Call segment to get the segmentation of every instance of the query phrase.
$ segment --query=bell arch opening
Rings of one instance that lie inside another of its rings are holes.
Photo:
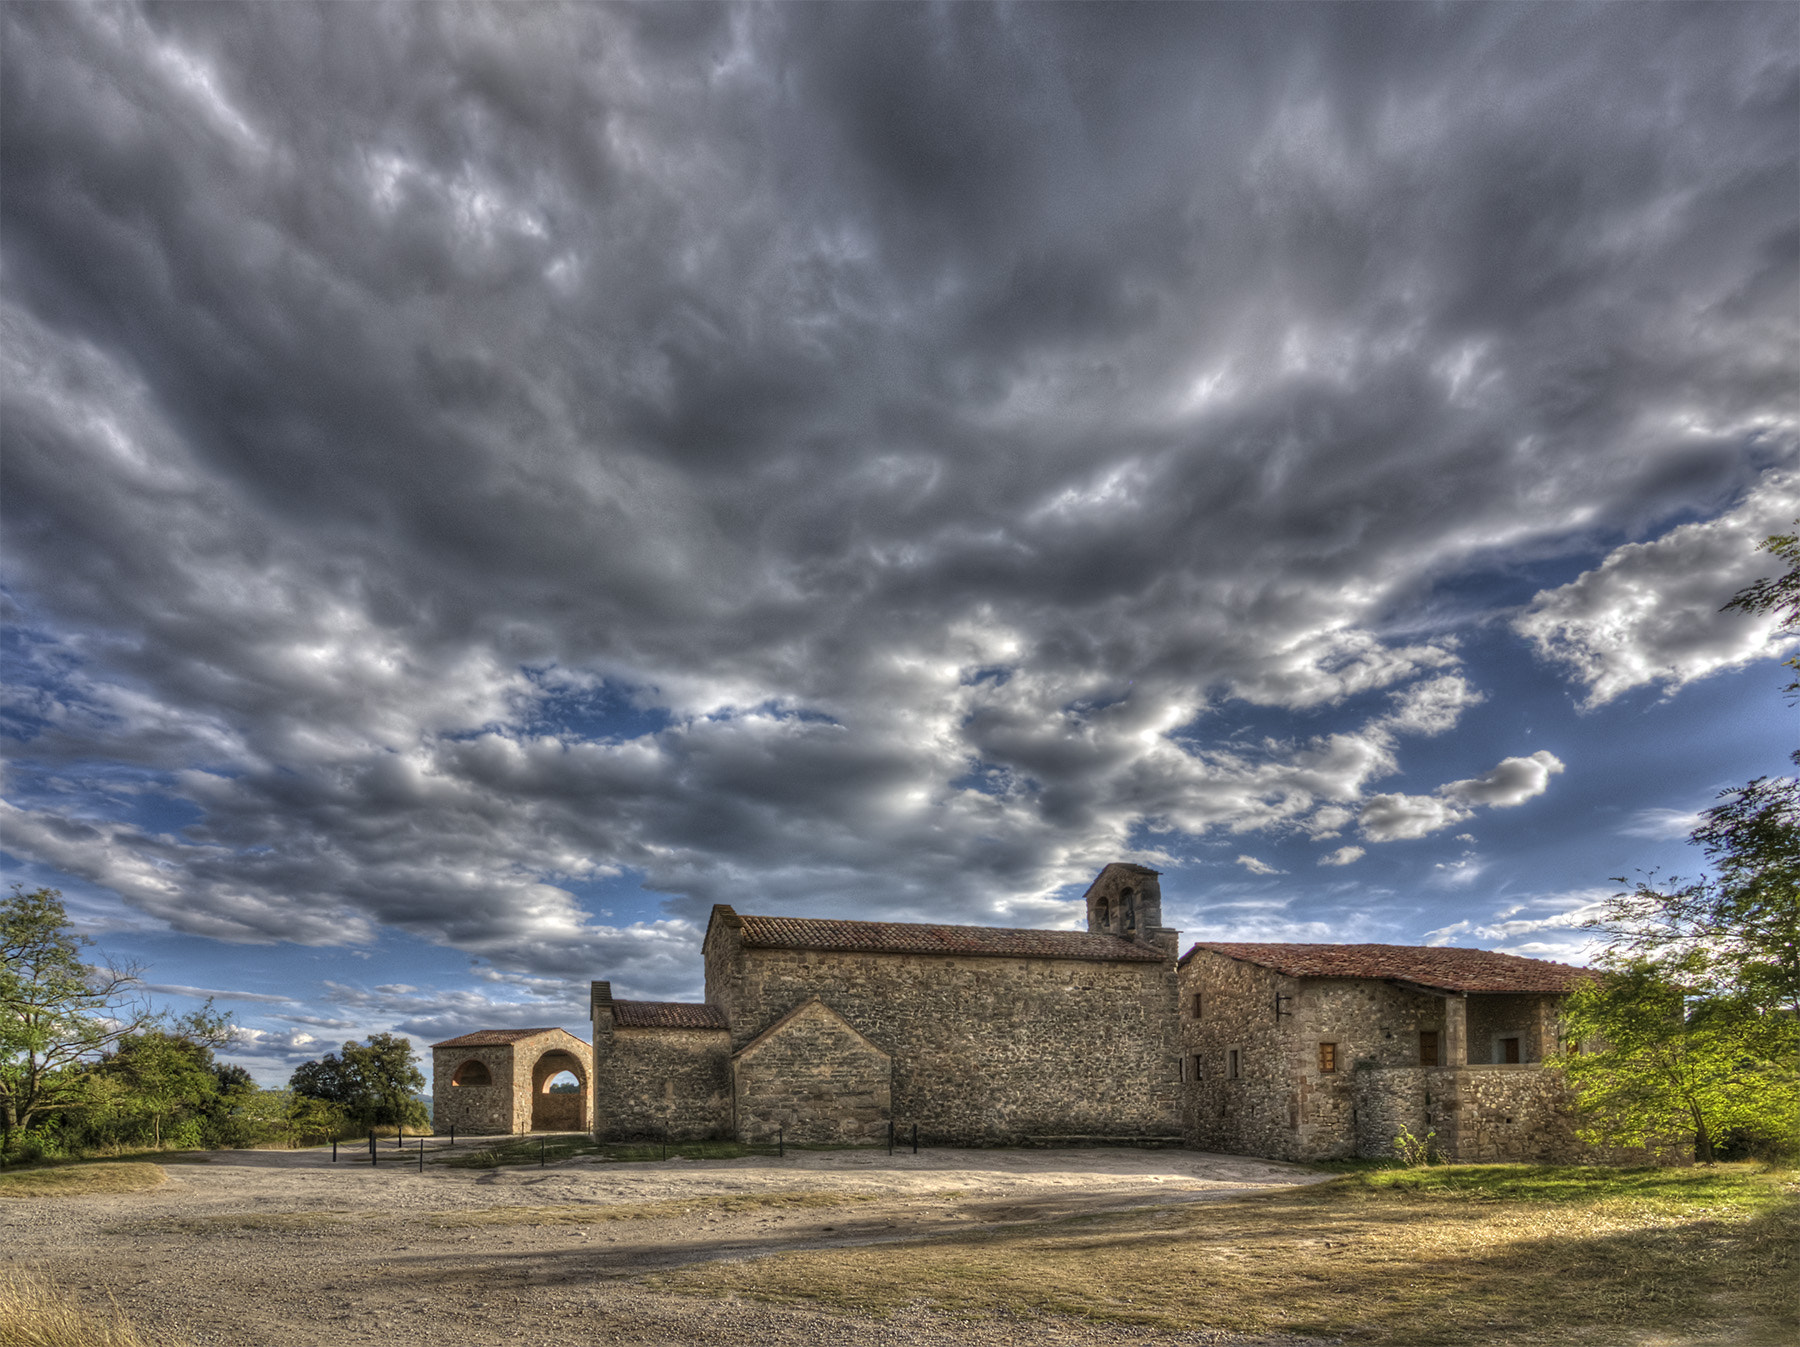
[[[453,1087],[488,1086],[492,1084],[492,1077],[489,1069],[485,1063],[472,1059],[459,1066],[452,1075],[451,1083]]]

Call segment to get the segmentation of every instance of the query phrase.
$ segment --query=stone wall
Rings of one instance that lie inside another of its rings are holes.
[[[1520,1041],[1520,1064],[1540,1062],[1555,1050],[1558,998],[1520,994],[1492,995],[1475,994],[1468,997],[1468,1064],[1504,1064],[1500,1044],[1505,1037],[1517,1037]]]
[[[1569,1103],[1559,1077],[1533,1065],[1464,1067],[1458,1059],[1465,1029],[1471,1050],[1485,1055],[1498,1038],[1517,1034],[1526,1063],[1537,1061],[1554,1041],[1556,998],[1530,995],[1476,995],[1463,999],[1375,979],[1283,977],[1255,964],[1199,948],[1180,967],[1183,1046],[1186,1051],[1185,1130],[1190,1143],[1203,1149],[1295,1160],[1390,1156],[1402,1128],[1421,1138],[1435,1129],[1435,1144],[1446,1157],[1466,1161],[1506,1159],[1551,1162],[1596,1158],[1575,1140]],[[1438,1035],[1440,1067],[1420,1065],[1421,1034]],[[1229,1079],[1229,1052],[1239,1053],[1239,1077]],[[1335,1070],[1325,1070],[1320,1048],[1328,1043]],[[1202,997],[1201,1016],[1194,1017],[1194,993]]]
[[[511,1045],[433,1049],[433,1131],[448,1133],[452,1128],[465,1135],[507,1134],[513,1131],[513,1056]],[[465,1062],[478,1061],[488,1068],[491,1084],[454,1086],[454,1074]]]
[[[891,1114],[891,1058],[816,998],[803,1004],[734,1056],[736,1129],[740,1140],[765,1141],[779,1136],[794,1143],[876,1144],[885,1138]]]
[[[1001,1143],[1044,1136],[1171,1137],[1180,1131],[1174,961],[1130,962],[744,949],[733,926],[720,922],[712,928],[706,953],[707,1001],[727,1012],[733,1050],[744,1047],[795,1007],[816,996],[892,1059],[891,1109],[894,1120],[937,1142]]]
[[[1179,978],[1182,1045],[1184,1049],[1184,1133],[1189,1143],[1204,1150],[1298,1159],[1298,1105],[1291,1054],[1291,1019],[1276,1019],[1274,997],[1293,995],[1293,981],[1261,967],[1201,949],[1182,964]],[[1237,1053],[1238,1075],[1232,1078],[1230,1065],[1233,1052]],[[1193,1012],[1196,992],[1202,997],[1199,1017]]]
[[[660,1138],[665,1128],[670,1139],[711,1139],[732,1137],[732,1076],[729,1034],[722,1030],[614,1027],[609,1008],[604,1014],[596,1007],[592,1130],[602,1142]]]

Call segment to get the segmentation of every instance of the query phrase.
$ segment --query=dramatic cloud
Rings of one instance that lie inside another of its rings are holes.
[[[1588,689],[1585,705],[1598,706],[1630,689],[1653,682],[1673,688],[1750,661],[1790,653],[1800,640],[1776,635],[1779,614],[1751,615],[1722,611],[1721,600],[1780,568],[1777,559],[1754,550],[1765,537],[1790,530],[1800,511],[1800,477],[1773,473],[1736,508],[1711,520],[1683,525],[1650,542],[1626,544],[1571,583],[1539,594],[1514,625],[1544,657],[1567,664]]]
[[[708,907],[1067,925],[1099,864],[1132,856],[1228,891],[1245,870],[1348,885],[1375,867],[1321,874],[1311,848],[1356,827],[1364,844],[1416,838],[1544,794],[1562,763],[1546,750],[1415,795],[1543,742],[1499,715],[1510,688],[1470,653],[1543,584],[1517,629],[1600,703],[1651,679],[1673,686],[1773,651],[1766,628],[1715,609],[1766,564],[1750,547],[1795,510],[1796,13],[1788,6],[394,6],[8,6],[0,16],[0,140],[9,760],[3,840],[15,862],[114,896],[174,931],[225,942],[366,947],[399,938],[551,981],[473,1002],[436,990],[343,992],[345,1012],[427,1035],[477,1016],[515,1024],[609,972],[626,995],[691,991]],[[1325,933],[1379,922],[1241,911],[1233,929]]]

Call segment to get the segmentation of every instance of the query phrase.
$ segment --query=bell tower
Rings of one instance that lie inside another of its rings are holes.
[[[1104,934],[1166,946],[1172,951],[1178,946],[1178,933],[1163,926],[1159,872],[1131,863],[1113,862],[1103,868],[1085,894],[1089,933]]]

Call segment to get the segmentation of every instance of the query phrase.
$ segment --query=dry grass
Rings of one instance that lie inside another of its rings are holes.
[[[499,1205],[481,1209],[441,1213],[431,1218],[434,1224],[448,1229],[500,1225],[578,1225],[621,1220],[679,1220],[713,1215],[742,1214],[755,1211],[817,1209],[874,1201],[873,1195],[836,1192],[792,1191],[771,1193],[722,1195],[643,1203],[587,1203],[540,1207]]]
[[[979,1232],[913,1245],[808,1252],[674,1270],[650,1279],[670,1291],[827,1303],[879,1313],[918,1303],[960,1313],[1066,1314],[1163,1328],[1293,1332],[1388,1344],[1592,1344],[1641,1339],[1639,1330],[1671,1329],[1719,1342],[1726,1331],[1742,1340],[1795,1341],[1797,1205],[1793,1175],[1757,1174],[1742,1166],[1704,1172],[1561,1171],[1511,1167],[1347,1176],[1327,1184],[1265,1196]]]
[[[107,1313],[97,1313],[81,1306],[45,1282],[16,1269],[0,1274],[0,1347],[153,1347],[152,1341],[144,1337],[122,1314],[114,1304]],[[164,1347],[178,1347],[165,1341]]]
[[[0,1198],[31,1199],[97,1194],[115,1194],[139,1191],[159,1186],[168,1179],[160,1165],[144,1162],[102,1162],[38,1167],[0,1173]]]

